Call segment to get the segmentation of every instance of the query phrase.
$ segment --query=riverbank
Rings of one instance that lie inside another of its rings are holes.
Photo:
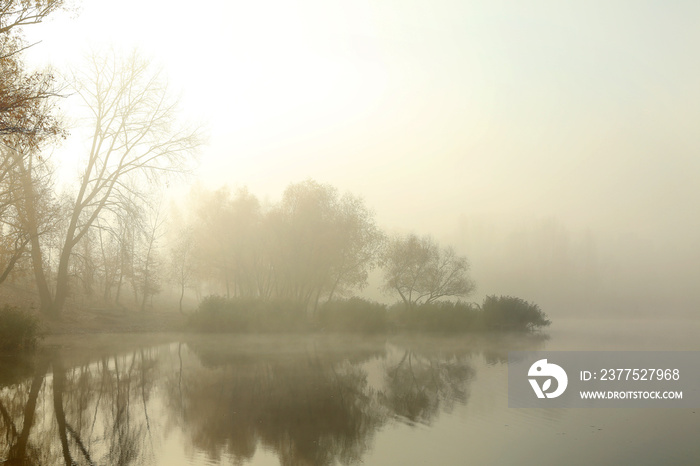
[[[147,333],[180,332],[186,329],[187,316],[178,312],[149,311],[145,312],[131,311],[120,309],[66,309],[62,314],[60,319],[50,319],[40,315],[42,332],[47,335],[91,334],[96,333]]]

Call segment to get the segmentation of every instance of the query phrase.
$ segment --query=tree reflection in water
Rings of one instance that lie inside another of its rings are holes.
[[[117,465],[148,464],[148,453],[145,449],[144,433],[147,429],[146,398],[154,383],[152,357],[143,352],[106,358],[66,369],[60,352],[37,356],[32,379],[4,389],[0,395],[1,424],[5,434],[0,438],[0,451],[7,465],[96,465],[101,464]],[[144,404],[136,403],[140,396]]]
[[[417,355],[413,350],[406,350],[398,364],[387,364],[385,380],[386,389],[379,393],[379,398],[383,405],[388,408],[389,412],[405,419],[412,423],[416,422],[427,423],[439,412],[441,405],[445,410],[450,411],[455,402],[466,403],[468,395],[468,386],[475,373],[473,369],[464,358],[443,360]]]
[[[388,422],[429,423],[443,411],[451,411],[455,403],[466,404],[475,372],[471,364],[472,350],[458,350],[446,355],[414,349],[397,349],[382,342],[359,349],[328,350],[308,349],[288,352],[281,348],[247,351],[209,342],[199,341],[102,357],[88,363],[70,364],[57,352],[36,357],[31,367],[17,370],[16,380],[5,380],[6,386],[0,392],[0,455],[6,465],[140,465],[157,463],[169,436],[175,432],[186,440],[181,453],[196,461],[195,453],[204,453],[208,460],[226,460],[244,463],[252,459],[259,448],[274,453],[283,465],[357,464],[371,447],[375,433]],[[498,361],[502,358],[488,353],[488,359]]]

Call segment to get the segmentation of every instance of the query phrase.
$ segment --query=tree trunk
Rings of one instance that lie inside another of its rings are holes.
[[[44,380],[48,366],[49,360],[43,359],[38,365],[32,383],[27,403],[24,410],[24,417],[22,430],[16,444],[10,448],[10,459],[24,460],[29,439],[30,432],[34,422],[37,401],[39,392]]]
[[[62,397],[65,387],[65,373],[60,356],[55,356],[52,364],[53,370],[53,387],[54,409],[58,427],[59,435],[61,442],[63,455],[66,466],[73,466],[73,461],[70,452],[68,444],[66,421],[64,409],[62,404],[63,400]]]
[[[40,311],[45,314],[50,314],[52,303],[53,305],[52,295],[47,282],[44,272],[43,258],[39,243],[39,239],[36,233],[36,227],[34,231],[30,233],[32,238],[31,241],[31,256],[34,275],[40,299]]]
[[[148,263],[146,265],[142,295],[142,297],[140,309],[141,312],[145,312],[146,303],[148,295],[149,289],[149,283],[148,285],[149,280]],[[148,257],[147,260],[148,262]]]
[[[68,247],[68,242],[67,240],[61,253],[57,274],[55,296],[48,314],[55,318],[60,316],[67,298],[69,289],[69,280],[68,265],[72,247]]]
[[[52,305],[52,297],[44,271],[43,259],[39,239],[39,231],[38,218],[36,206],[36,198],[30,170],[24,166],[24,161],[20,160],[18,166],[20,170],[23,193],[25,215],[24,219],[25,226],[30,237],[32,266],[40,299],[40,311],[44,313],[48,314]]]

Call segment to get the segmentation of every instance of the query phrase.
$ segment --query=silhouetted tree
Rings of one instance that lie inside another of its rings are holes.
[[[28,25],[40,23],[51,13],[63,7],[65,2],[61,0],[0,0],[0,34],[10,33],[13,29]]]
[[[137,270],[142,297],[141,301],[140,310],[145,311],[147,299],[160,292],[160,283],[161,265],[157,242],[163,235],[163,229],[165,220],[163,211],[160,202],[150,209],[150,213],[148,221],[143,232],[143,242],[141,250],[138,256],[140,260]]]
[[[0,283],[4,281],[30,247],[31,234],[22,220],[23,175],[34,176],[38,172],[30,166],[36,166],[40,163],[23,160],[30,155],[37,155],[41,148],[58,137],[65,136],[65,131],[56,115],[53,98],[59,94],[53,75],[49,72],[26,72],[21,52],[26,48],[19,30],[24,26],[41,22],[45,17],[63,5],[63,1],[39,0],[35,1],[1,0],[0,5]],[[37,180],[31,179],[31,184],[44,182],[43,178]],[[33,187],[31,191],[38,191],[41,187]]]
[[[193,254],[201,280],[222,283],[227,297],[283,298],[299,302],[306,306],[316,306],[322,297],[332,298],[367,285],[368,272],[377,264],[379,250],[385,237],[376,226],[372,213],[360,198],[348,194],[341,196],[335,188],[309,180],[288,186],[281,201],[267,210],[263,209],[257,198],[244,189],[232,195],[226,187],[215,191],[193,190],[189,223],[194,239]]]
[[[191,283],[194,273],[194,267],[192,254],[195,247],[193,233],[191,227],[186,227],[177,231],[178,233],[170,249],[170,273],[172,281],[176,284],[180,292],[179,301],[179,312],[183,313],[183,301],[186,289]]]
[[[263,262],[264,251],[261,241],[263,216],[260,204],[257,198],[244,189],[239,190],[233,195],[226,187],[215,191],[196,189],[192,191],[192,217],[190,225],[195,239],[193,254],[201,266],[199,271],[202,279],[209,280],[223,284],[226,296],[253,297],[267,297],[268,291],[261,283],[261,274],[269,274]]]
[[[395,237],[389,241],[383,257],[384,279],[384,291],[392,293],[397,293],[407,307],[424,303],[430,303],[444,297],[465,296],[469,295],[475,288],[474,282],[468,277],[469,265],[466,257],[458,256],[451,247],[441,249],[437,243],[428,236],[420,237],[413,234],[403,237]]]
[[[68,295],[69,265],[73,249],[95,223],[102,213],[128,193],[139,196],[139,186],[158,176],[185,170],[188,158],[200,143],[198,131],[176,127],[176,106],[168,97],[167,88],[157,71],[153,72],[148,62],[135,53],[124,59],[108,52],[99,56],[93,56],[85,72],[76,76],[77,92],[91,112],[94,126],[91,144],[68,219],[65,234],[61,244],[56,274],[55,295],[48,287],[38,282],[42,311],[54,316],[59,316]],[[43,264],[39,256],[33,265],[43,274]]]
[[[383,236],[375,224],[372,213],[367,209],[361,199],[348,194],[341,197],[334,187],[310,180],[290,185],[285,191],[281,202],[271,213],[273,240],[276,248],[271,254],[275,276],[275,288],[279,296],[296,299],[305,304],[317,305],[320,298],[325,295],[330,299],[333,295],[342,291],[366,286],[368,272],[376,263]]]

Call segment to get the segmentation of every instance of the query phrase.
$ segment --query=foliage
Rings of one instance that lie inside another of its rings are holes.
[[[57,96],[58,92],[55,88],[55,79],[51,73],[34,72],[30,74],[25,71],[24,64],[18,56],[21,46],[14,37],[0,36],[0,140],[5,146],[12,147],[20,143],[23,147],[36,147],[43,140],[57,136],[64,137],[65,132],[56,116],[52,112],[51,98]]]
[[[190,242],[191,254],[190,263],[182,262],[192,270],[192,264],[201,264],[197,278],[203,281],[209,281],[221,286],[227,297],[235,296],[244,297],[257,296],[270,297],[270,285],[261,272],[269,268],[269,261],[265,253],[266,245],[263,224],[263,213],[258,199],[243,188],[233,194],[225,187],[212,192],[198,186],[190,192],[190,209],[192,216],[182,230],[190,230],[192,238]]]
[[[53,12],[64,7],[64,0],[0,0],[0,34],[10,33],[13,29],[42,22],[44,18]]]
[[[45,17],[63,6],[63,0],[1,0],[0,5],[0,139],[2,143],[11,147],[18,143],[18,136],[23,146],[36,147],[39,142],[49,136],[66,135],[52,111],[50,100],[57,95],[53,74],[46,72],[27,73],[21,58],[25,45],[18,31],[24,26],[41,22]]]
[[[439,301],[420,305],[406,307],[402,304],[395,305],[392,309],[392,317],[395,321],[398,328],[413,331],[451,333],[482,330],[481,313],[476,305],[459,301]]]
[[[389,328],[388,315],[387,310],[385,305],[359,298],[354,297],[349,299],[328,301],[319,308],[317,317],[320,328],[329,331],[375,333],[384,332]]]
[[[308,307],[316,307],[322,297],[330,299],[367,285],[368,272],[376,265],[383,236],[375,224],[373,215],[361,199],[349,194],[340,195],[334,187],[309,180],[288,186],[281,201],[267,209],[263,209],[259,200],[245,189],[232,193],[225,188],[214,191],[198,189],[192,191],[192,216],[189,227],[197,240],[192,252],[194,261],[201,264],[198,278],[220,286],[228,297],[242,297],[283,298],[302,302]]]
[[[35,315],[16,307],[6,305],[0,309],[0,350],[6,351],[31,350],[35,348],[37,342],[40,337],[40,324],[38,319]]]
[[[62,6],[62,0],[0,0],[0,283],[4,281],[26,254],[32,233],[28,232],[20,220],[27,212],[22,211],[23,196],[17,194],[21,176],[27,173],[32,177],[32,195],[41,196],[46,183],[41,173],[41,159],[32,165],[25,160],[49,143],[66,136],[66,132],[56,114],[55,108],[56,98],[60,92],[52,74],[47,71],[27,72],[22,54],[26,46],[20,31],[24,26],[41,22],[46,16]]]
[[[483,303],[482,308],[484,324],[487,329],[505,331],[532,331],[542,327],[550,326],[551,322],[536,304],[532,304],[520,298],[508,296],[496,296],[492,295],[486,297]]]
[[[318,330],[336,332],[384,333],[395,330],[404,330],[413,332],[452,333],[491,331],[529,332],[550,325],[550,321],[537,305],[529,303],[519,298],[487,296],[480,309],[478,304],[459,301],[439,301],[410,306],[398,303],[387,309],[386,305],[359,298],[342,299],[329,301],[320,306],[314,318],[309,317],[303,304],[298,301],[286,300],[268,300],[257,298],[227,298],[219,296],[209,296],[203,300],[197,311],[190,316],[189,325],[194,331],[207,332],[260,333],[269,332],[292,332]]]
[[[384,291],[392,293],[398,293],[405,305],[410,307],[414,305],[434,302],[444,297],[468,296],[475,288],[474,282],[468,277],[469,264],[465,257],[458,256],[451,247],[442,248],[431,238],[427,236],[421,237],[413,234],[403,237],[395,237],[388,244],[383,257],[384,273]]]
[[[240,333],[247,332],[255,333],[260,332],[291,332],[304,330],[308,325],[305,309],[301,303],[288,300],[267,300],[251,298],[227,298],[220,296],[209,296],[204,299],[197,310],[189,317],[189,327],[198,331],[211,333],[226,332]]]
[[[275,254],[276,268],[280,272],[276,278],[289,295],[308,303],[317,303],[321,295],[331,298],[336,294],[366,286],[368,273],[376,264],[378,252],[384,237],[375,224],[372,212],[366,208],[362,199],[349,194],[341,196],[334,187],[308,180],[286,187],[282,201],[272,213],[273,229],[282,254]]]

